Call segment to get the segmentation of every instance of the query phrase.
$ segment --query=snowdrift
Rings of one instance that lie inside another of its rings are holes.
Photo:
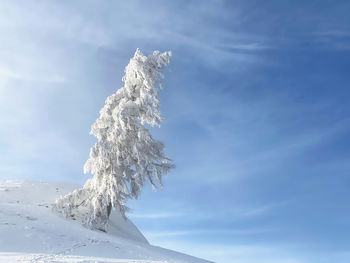
[[[115,211],[112,212],[107,229],[107,233],[86,229],[76,222],[63,219],[52,213],[51,205],[59,196],[64,195],[79,187],[75,185],[61,183],[20,181],[0,181],[0,262],[101,262],[146,263],[191,263],[209,263],[207,261],[169,250],[150,245],[142,234],[130,220],[124,220],[122,216]]]

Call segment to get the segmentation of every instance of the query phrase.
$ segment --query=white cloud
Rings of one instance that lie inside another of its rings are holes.
[[[150,219],[154,219],[178,217],[183,216],[183,214],[182,213],[166,212],[164,213],[149,213],[145,214],[131,213],[128,215],[130,218],[135,218]]]
[[[221,263],[267,263],[304,263],[304,260],[300,259],[301,255],[294,251],[292,245],[273,244],[267,245],[257,245],[255,244],[247,245],[225,244],[215,245],[207,243],[191,242],[187,240],[176,240],[160,237],[160,239],[153,239],[151,243],[160,244],[165,247],[170,247],[184,253]]]
[[[191,239],[195,235],[203,235],[207,236],[214,235],[222,235],[222,234],[235,236],[240,235],[251,235],[262,234],[271,232],[275,232],[279,230],[278,228],[248,228],[226,229],[216,229],[214,226],[210,229],[189,229],[169,231],[152,231],[144,230],[143,232],[146,237],[152,239],[161,238],[169,238],[173,237],[186,236]]]

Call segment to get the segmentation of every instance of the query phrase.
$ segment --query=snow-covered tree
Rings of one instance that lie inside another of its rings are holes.
[[[104,106],[101,110],[99,117],[91,127],[91,134],[97,137],[97,141],[90,151],[90,156],[84,167],[84,173],[91,172],[94,176],[86,182],[83,187],[57,200],[54,206],[55,211],[67,217],[81,221],[87,227],[99,229],[104,229],[109,217],[112,207],[116,208],[125,216],[127,199],[139,197],[141,190],[147,181],[155,188],[162,186],[162,176],[168,172],[174,166],[169,158],[165,157],[163,151],[164,147],[163,143],[154,139],[144,124],[152,126],[159,126],[162,121],[158,91],[162,87],[161,80],[164,76],[160,71],[170,63],[171,52],[162,53],[155,51],[146,58],[138,48],[125,69],[125,74],[123,78],[124,86],[115,93],[107,98]]]

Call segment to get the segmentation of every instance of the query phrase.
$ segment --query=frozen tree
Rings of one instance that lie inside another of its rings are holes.
[[[57,200],[54,206],[55,211],[67,217],[81,221],[87,227],[103,230],[108,220],[110,212],[113,207],[119,210],[124,217],[127,210],[126,203],[127,199],[139,197],[141,191],[145,183],[149,182],[153,188],[162,187],[162,176],[168,172],[174,166],[169,158],[165,157],[163,151],[164,147],[163,143],[154,139],[144,125],[159,126],[162,121],[158,91],[162,87],[161,80],[164,76],[160,71],[170,63],[171,52],[162,53],[155,51],[146,58],[138,48],[125,69],[125,74],[123,78],[124,86],[115,93],[107,98],[104,107],[100,110],[100,115],[91,128],[91,134],[97,137],[97,141],[90,151],[90,156],[84,167],[84,173],[92,172],[93,177],[87,181],[83,187]]]

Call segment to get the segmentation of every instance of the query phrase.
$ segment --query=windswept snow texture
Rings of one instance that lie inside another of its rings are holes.
[[[69,221],[59,217],[51,212],[51,205],[59,195],[64,195],[78,187],[74,185],[55,183],[19,181],[0,181],[0,262],[107,262],[130,263],[182,263],[186,262],[201,263],[210,262],[169,250],[149,245],[145,238],[130,220],[125,221],[117,212],[113,211],[107,229],[107,233],[89,230],[73,221]]]

